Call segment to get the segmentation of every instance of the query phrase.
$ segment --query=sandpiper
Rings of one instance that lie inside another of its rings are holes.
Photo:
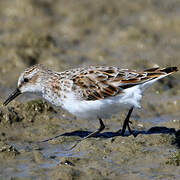
[[[174,72],[179,71],[177,67],[158,68],[158,67],[149,69],[139,72],[135,70],[121,69],[117,67],[94,66],[84,67],[69,70],[62,72],[57,72],[52,70],[41,64],[38,64],[26,69],[19,77],[17,88],[7,99],[3,104],[6,105],[19,95],[26,92],[37,93],[44,99],[53,105],[61,107],[77,117],[91,119],[96,118],[100,121],[100,126],[98,129],[82,139],[81,141],[90,137],[94,136],[104,130],[105,126],[101,118],[107,118],[111,115],[119,112],[123,108],[128,108],[129,111],[123,125],[122,130],[116,131],[123,136],[125,135],[126,126],[132,135],[132,131],[129,125],[129,119],[134,108],[141,108],[140,103],[144,90],[157,80],[165,77]]]

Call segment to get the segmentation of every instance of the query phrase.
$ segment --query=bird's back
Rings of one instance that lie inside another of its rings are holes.
[[[92,66],[91,66],[88,68],[80,68],[76,70],[76,73],[71,73],[73,74],[71,78],[74,84],[73,89],[79,92],[84,100],[97,100],[104,99],[110,97],[115,96],[122,93],[127,89],[138,85],[144,89],[157,80],[166,76],[176,71],[178,71],[177,67],[172,67],[162,68],[162,69],[158,67],[156,68],[147,69],[147,70],[140,72],[134,70],[122,69],[115,67]]]

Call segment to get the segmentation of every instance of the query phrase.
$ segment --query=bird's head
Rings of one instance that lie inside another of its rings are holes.
[[[42,89],[42,84],[44,79],[46,75],[45,75],[47,68],[45,66],[41,65],[35,65],[31,67],[26,69],[20,76],[18,80],[18,84],[17,87],[13,93],[8,97],[4,103],[4,105],[6,105],[18,96],[23,93],[28,92],[37,93],[41,93]]]

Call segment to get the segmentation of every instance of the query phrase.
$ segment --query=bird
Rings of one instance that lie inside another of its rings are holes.
[[[123,124],[122,128],[117,131],[119,133],[124,136],[127,127],[130,134],[134,134],[130,127],[129,122],[131,124],[130,117],[134,108],[141,108],[140,101],[146,88],[148,87],[158,80],[178,71],[178,68],[174,66],[165,68],[155,67],[141,71],[125,69],[113,66],[93,66],[81,67],[68,70],[62,72],[58,72],[51,69],[42,64],[36,64],[24,70],[21,74],[18,80],[17,87],[14,92],[10,94],[8,98],[3,103],[5,106],[19,95],[27,92],[37,94],[47,101],[51,104],[60,107],[79,118],[90,119],[99,119],[99,128],[83,138],[80,142],[88,138],[93,137],[105,129],[105,126],[102,119],[111,117],[111,115],[119,113],[123,109],[128,109],[128,112]]]

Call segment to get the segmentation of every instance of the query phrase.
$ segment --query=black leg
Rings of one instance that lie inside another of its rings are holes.
[[[100,124],[99,128],[85,137],[76,143],[69,149],[67,150],[70,150],[77,146],[77,145],[83,141],[88,138],[93,137],[99,133],[104,130],[105,126],[101,118],[98,119]]]
[[[128,127],[129,133],[132,134],[133,134],[131,129],[129,125],[130,122],[131,124],[131,121],[129,121],[131,114],[133,110],[133,106],[129,111],[124,121],[122,130],[123,131],[119,130],[116,132],[119,133],[121,131],[121,135],[124,136],[126,128],[127,127]]]

